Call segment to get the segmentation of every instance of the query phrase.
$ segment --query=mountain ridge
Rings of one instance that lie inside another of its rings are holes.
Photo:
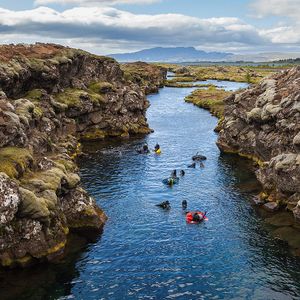
[[[193,47],[153,47],[155,48],[144,49],[136,52],[128,53],[112,54],[107,56],[114,58],[119,61],[124,62],[142,61],[149,62],[162,62],[160,61],[169,62],[182,62],[190,60],[196,61],[219,60],[225,59],[233,55],[233,53],[221,52],[207,52],[202,50],[198,50]]]
[[[295,59],[300,57],[300,53],[294,52],[289,53],[275,52],[254,53],[242,54],[238,54],[227,52],[218,52],[216,51],[208,52],[191,47],[153,47],[155,48],[144,49],[139,51],[128,53],[111,54],[106,56],[111,57],[121,62],[133,62],[137,61],[152,62],[179,63],[194,62],[235,62],[239,61],[248,62],[273,62],[278,60],[291,59]]]

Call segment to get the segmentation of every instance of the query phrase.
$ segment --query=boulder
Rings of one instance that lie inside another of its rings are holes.
[[[16,183],[9,178],[5,173],[0,173],[0,226],[8,223],[14,219],[16,213],[17,213],[19,205],[21,201],[21,197],[20,194],[19,189]]]
[[[48,208],[47,202],[44,198],[38,197],[32,192],[26,189],[20,187],[21,201],[20,209],[19,212],[21,217],[27,217],[33,219],[37,219],[43,221],[48,220],[50,215],[50,212]]]
[[[269,203],[265,203],[263,206],[264,209],[271,212],[277,211],[279,209],[279,205],[275,202],[267,202]]]
[[[300,133],[299,131],[293,139],[293,144],[297,146],[299,146],[300,144]]]

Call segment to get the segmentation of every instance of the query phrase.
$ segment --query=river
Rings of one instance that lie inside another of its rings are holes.
[[[83,184],[107,214],[109,218],[101,237],[87,245],[77,237],[77,248],[63,261],[56,265],[38,266],[32,270],[25,270],[5,278],[7,288],[3,300],[17,294],[19,299],[205,299],[300,299],[300,262],[290,254],[287,247],[275,240],[267,229],[265,223],[249,202],[259,192],[260,188],[248,161],[234,156],[222,156],[215,144],[217,137],[213,130],[218,120],[208,112],[185,102],[183,98],[192,92],[193,88],[164,88],[157,94],[148,96],[151,104],[147,114],[148,121],[154,133],[142,139],[113,140],[87,146],[88,156],[82,158],[79,162]],[[208,221],[199,225],[187,224],[180,204],[184,199],[188,201],[188,209],[207,211]],[[185,169],[186,175],[172,188],[162,185],[162,179],[168,177],[173,169]],[[162,155],[139,155],[135,152],[146,141],[152,148],[158,142],[162,149]],[[187,169],[196,151],[208,157],[204,168]],[[171,201],[171,210],[163,211],[154,205],[166,200]],[[229,83],[232,90],[245,86],[238,83]]]

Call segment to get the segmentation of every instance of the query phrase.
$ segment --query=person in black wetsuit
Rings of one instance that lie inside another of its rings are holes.
[[[144,144],[142,148],[136,151],[140,154],[148,154],[150,152],[149,148],[147,144]]]
[[[188,201],[184,200],[182,202],[182,209],[185,209],[183,210],[187,209],[187,202]]]
[[[156,205],[156,206],[160,207],[165,210],[169,210],[171,208],[170,203],[169,201],[165,201],[161,203]]]
[[[147,144],[144,144],[143,149],[144,154],[145,153],[149,153],[150,152],[149,148]]]
[[[181,169],[180,174],[182,177],[185,175],[185,171],[183,170],[182,171]]]
[[[171,174],[171,178],[175,178],[173,179],[177,178],[177,173],[176,169],[174,170],[173,170]]]

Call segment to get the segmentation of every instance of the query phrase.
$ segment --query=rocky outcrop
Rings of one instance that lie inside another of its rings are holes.
[[[74,159],[80,152],[81,147],[80,140],[98,140],[107,137],[127,137],[134,134],[144,134],[150,132],[145,115],[148,104],[144,87],[127,80],[118,63],[112,59],[93,55],[83,51],[50,44],[38,44],[34,45],[0,46],[0,262],[0,266],[23,266],[35,261],[52,260],[61,255],[64,249],[69,230],[77,231],[88,230],[101,231],[106,218],[103,212],[81,186],[77,168]]]
[[[149,64],[142,62],[136,62],[132,63],[122,64],[121,67],[124,72],[126,79],[144,88],[146,94],[157,93],[159,89],[163,87],[165,83],[165,81],[167,74],[167,69],[163,67],[159,67],[153,64]]]
[[[300,147],[299,143],[300,121],[300,67],[296,67],[288,71],[284,71],[264,80],[258,85],[248,89],[243,92],[234,94],[225,100],[226,104],[225,109],[225,116],[220,128],[220,135],[217,143],[221,151],[238,153],[243,156],[250,158],[257,162],[258,167],[257,176],[264,188],[265,192],[261,194],[261,198],[267,202],[276,202],[277,205],[273,204],[267,204],[266,208],[278,208],[278,206],[284,206],[293,211],[296,218],[300,219]]]

